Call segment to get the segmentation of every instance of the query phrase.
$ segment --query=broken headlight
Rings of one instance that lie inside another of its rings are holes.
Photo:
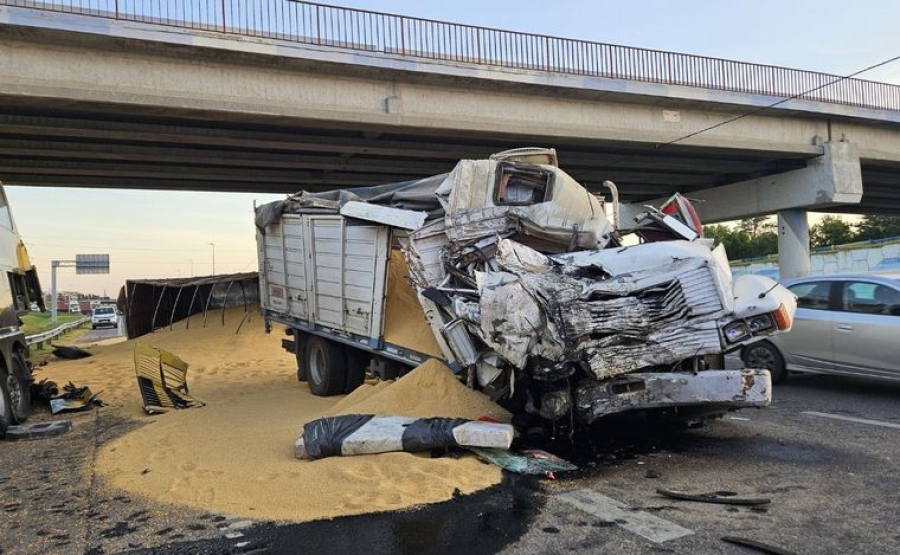
[[[736,321],[738,322],[733,322],[727,325],[723,328],[723,333],[725,338],[728,343],[735,343],[747,338],[750,337],[751,333],[750,327],[743,321]]]
[[[751,334],[755,334],[769,330],[775,327],[775,322],[770,314],[765,314],[753,317],[747,320]]]

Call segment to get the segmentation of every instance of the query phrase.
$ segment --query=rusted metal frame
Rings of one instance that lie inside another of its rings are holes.
[[[167,286],[163,284],[160,294],[159,298],[157,301],[151,321],[151,331],[155,330],[156,319],[163,297],[164,297]]]
[[[134,297],[137,286],[137,282],[132,282],[132,289],[130,294],[126,294],[126,323],[129,330],[131,330],[133,319],[132,309],[133,305]]]
[[[197,284],[192,295],[190,303],[188,309],[188,315],[186,319],[186,324],[185,329],[189,329],[189,325],[192,314],[192,309],[200,286]]]
[[[169,326],[170,332],[173,328],[175,314],[177,310],[178,302],[185,287],[182,286],[178,288],[178,292],[175,299],[170,315],[170,321]]]
[[[234,283],[234,280],[231,280],[225,293],[223,305],[222,309],[221,320],[223,326],[225,323],[225,313],[227,309],[228,301],[228,296],[232,287]]]
[[[207,324],[208,311],[210,302],[211,302],[212,294],[216,286],[220,283],[218,282],[212,284],[208,293],[207,299],[204,308],[204,322],[203,327],[205,328]]]

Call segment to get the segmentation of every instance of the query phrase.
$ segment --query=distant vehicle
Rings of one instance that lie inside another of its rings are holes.
[[[40,308],[38,304],[36,302],[32,302],[29,308],[31,312],[40,312]]]
[[[844,275],[809,276],[786,281],[784,285],[798,297],[798,307],[791,333],[774,336],[746,346],[741,353],[746,367],[769,369],[774,383],[782,381],[793,371],[900,380],[900,359],[897,355],[897,343],[900,338],[900,276]]]
[[[80,304],[78,301],[70,301],[69,304],[69,312],[73,314],[80,313],[81,313],[81,309]]]
[[[92,329],[97,329],[98,327],[105,326],[118,327],[118,316],[115,308],[107,306],[101,306],[93,309],[91,316],[91,321]]]

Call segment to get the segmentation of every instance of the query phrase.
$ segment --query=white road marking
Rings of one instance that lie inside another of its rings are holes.
[[[842,420],[852,422],[877,426],[900,429],[900,424],[875,420],[865,419],[839,415],[834,414],[810,411],[807,411],[802,413],[802,414],[838,420]]]
[[[660,543],[692,534],[692,531],[674,523],[645,512],[631,509],[626,504],[586,488],[567,492],[556,496],[561,500],[606,522],[612,522],[629,531],[645,538],[655,543]]]

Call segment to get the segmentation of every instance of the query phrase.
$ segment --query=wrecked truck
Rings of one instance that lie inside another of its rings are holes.
[[[2,183],[0,186],[0,275],[0,328],[0,439],[4,438],[9,427],[23,422],[28,418],[31,407],[30,386],[33,381],[31,367],[27,361],[28,351],[26,338],[20,327],[22,323],[18,316],[30,313],[33,307],[40,311],[45,310],[43,297],[36,269],[32,264],[25,245],[20,236],[9,206]]]
[[[766,369],[723,369],[722,355],[763,337],[790,329],[796,305],[794,296],[772,280],[759,276],[732,277],[724,249],[703,238],[701,224],[689,202],[677,194],[661,208],[650,207],[633,222],[619,223],[617,190],[609,181],[612,203],[588,190],[559,168],[554,149],[515,149],[480,160],[461,160],[450,173],[413,181],[319,193],[302,192],[256,208],[261,305],[268,332],[275,323],[285,326],[284,348],[297,356],[298,376],[317,396],[347,393],[361,384],[368,370],[383,379],[394,378],[430,358],[440,358],[464,381],[515,413],[537,416],[546,422],[589,423],[616,413],[646,411],[700,419],[744,407],[762,407],[771,401],[771,379]]]

